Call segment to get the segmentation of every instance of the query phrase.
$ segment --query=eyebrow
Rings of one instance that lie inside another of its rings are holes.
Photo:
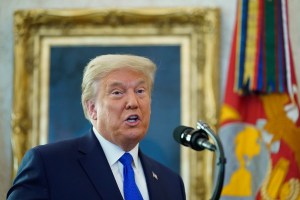
[[[107,84],[108,88],[120,86],[123,86],[124,84],[123,82],[119,81],[115,80],[117,81],[114,81],[110,83]],[[147,82],[143,79],[140,79],[136,81],[132,84],[136,86],[141,85],[146,83]]]

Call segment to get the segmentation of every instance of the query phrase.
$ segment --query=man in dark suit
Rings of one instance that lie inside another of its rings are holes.
[[[162,165],[143,154],[139,148],[139,143],[143,138],[148,130],[151,110],[151,93],[156,67],[154,63],[148,59],[143,57],[130,55],[104,55],[95,58],[85,67],[82,84],[82,104],[85,115],[92,125],[91,131],[82,137],[51,144],[36,147],[30,150],[25,154],[14,182],[7,195],[7,199],[11,200],[16,199],[73,199],[82,199],[91,200],[95,199],[110,200],[132,200],[136,199],[171,200],[185,200],[184,186],[181,177]]]

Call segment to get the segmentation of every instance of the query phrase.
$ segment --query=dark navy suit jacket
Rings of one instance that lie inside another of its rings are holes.
[[[123,199],[102,148],[97,139],[92,131],[82,137],[74,139],[46,145],[38,146],[28,151],[25,155],[19,168],[18,173],[11,188],[8,192],[7,199],[12,200],[29,200],[38,199],[69,200],[67,199],[78,200],[121,200]],[[184,186],[181,177],[162,165],[145,155],[139,150],[139,154],[145,175],[149,194],[151,200],[185,200],[185,195]]]

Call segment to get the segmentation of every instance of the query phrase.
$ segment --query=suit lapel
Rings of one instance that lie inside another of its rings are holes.
[[[86,173],[92,183],[103,200],[108,200],[115,199],[113,200],[123,199],[116,182],[108,162],[106,158],[102,148],[93,132],[89,133],[81,142],[79,146],[79,161],[82,167]]]
[[[150,200],[151,199],[163,199],[162,192],[161,194],[162,187],[159,180],[160,175],[156,168],[153,165],[145,155],[140,151],[139,154],[143,167],[144,172],[147,184],[148,192]]]

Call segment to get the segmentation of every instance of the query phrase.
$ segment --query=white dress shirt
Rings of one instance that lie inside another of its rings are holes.
[[[123,150],[118,146],[105,139],[93,126],[93,130],[95,134],[103,149],[105,155],[107,159],[112,171],[120,191],[124,199],[123,182],[123,166],[119,159],[125,152],[124,150]],[[144,200],[149,200],[149,196],[145,177],[142,165],[140,160],[138,156],[138,148],[139,144],[137,144],[132,150],[128,152],[132,155],[133,159],[133,168],[135,176],[135,180]]]

